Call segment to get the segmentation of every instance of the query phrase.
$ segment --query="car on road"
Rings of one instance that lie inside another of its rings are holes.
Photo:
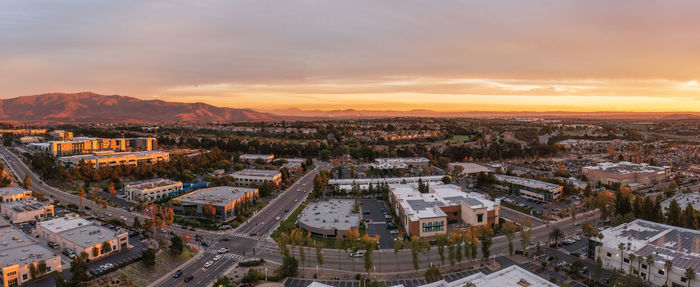
[[[218,252],[219,254],[223,254],[229,252],[229,249],[224,247],[223,247],[219,249]]]
[[[121,220],[125,222],[127,221],[127,218],[123,216],[120,216],[120,220]]]
[[[223,257],[220,255],[216,255],[215,257],[214,255],[213,261],[217,261],[221,259]]]
[[[279,221],[281,219],[278,215],[275,219],[275,220]]]
[[[183,272],[182,270],[177,270],[172,276],[173,278],[177,278],[181,276],[182,276]]]
[[[365,252],[363,251],[357,251],[353,253],[352,252],[351,257],[363,257]]]
[[[207,261],[204,265],[204,269],[208,268],[214,264],[214,261]]]
[[[184,282],[189,282],[195,277],[192,275],[188,275],[188,276],[184,278]]]
[[[393,235],[399,234],[399,231],[395,229],[394,229],[390,231],[390,234],[395,234]]]

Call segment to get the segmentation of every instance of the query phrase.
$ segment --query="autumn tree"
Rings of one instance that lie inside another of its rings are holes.
[[[26,175],[25,176],[23,182],[23,186],[25,189],[29,189],[32,183],[31,179],[28,174]]]
[[[209,203],[202,205],[201,210],[202,208],[203,215],[213,221],[216,215],[216,209],[212,203],[210,201]]]
[[[509,250],[510,255],[513,255],[514,251],[513,242],[513,238],[515,234],[516,231],[517,233],[517,227],[514,223],[510,221],[506,221],[501,227],[501,232],[507,237]]]

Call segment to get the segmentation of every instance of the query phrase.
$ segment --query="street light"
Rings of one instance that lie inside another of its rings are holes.
[[[268,279],[267,272],[268,272],[268,268],[266,266],[265,268],[265,281],[269,280]]]

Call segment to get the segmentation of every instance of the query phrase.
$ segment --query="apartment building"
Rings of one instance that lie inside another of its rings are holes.
[[[624,161],[615,163],[608,162],[600,163],[594,166],[587,166],[582,168],[582,173],[586,176],[589,181],[596,182],[600,182],[603,184],[619,184],[624,186],[637,183],[647,185],[656,183],[668,178],[670,167],[653,166],[643,163],[638,164]]]
[[[28,144],[28,148],[39,151],[47,152],[57,157],[86,154],[101,151],[112,151],[116,152],[135,151],[149,151],[157,148],[157,140],[154,138],[122,138],[110,139],[100,138],[80,137],[72,138],[72,135],[70,139],[49,141],[45,143],[32,143]]]
[[[103,257],[114,252],[130,248],[128,241],[128,233],[125,229],[118,228],[115,230],[101,226],[83,218],[75,216],[67,216],[63,217],[41,222],[36,225],[36,234],[42,239],[53,242],[59,245],[62,250],[66,249],[74,251],[77,255],[83,252],[87,253],[90,260]]]
[[[123,189],[126,196],[129,201],[141,201],[148,202],[160,199],[176,193],[183,189],[183,183],[179,181],[175,181],[159,178],[155,179],[126,183]]]
[[[0,129],[0,134],[4,134],[9,133],[7,134],[27,135],[37,135],[44,134],[48,131],[45,129]]]
[[[234,218],[238,211],[243,205],[253,203],[258,197],[258,189],[254,188],[247,188],[227,186],[218,186],[209,188],[201,189],[179,197],[173,200],[174,213],[186,216],[207,217],[202,206],[210,204],[215,208],[216,212],[214,219],[221,221],[228,221]]]
[[[432,238],[438,235],[447,234],[447,223],[462,223],[468,226],[488,226],[494,228],[499,224],[500,212],[500,198],[493,202],[484,195],[473,192],[464,192],[459,186],[448,184],[429,184],[429,193],[420,193],[417,184],[400,184],[391,186],[390,201],[394,210],[400,219],[408,235],[413,236]]]
[[[0,226],[0,273],[2,285],[6,287],[15,286],[21,286],[26,282],[33,279],[30,270],[30,266],[35,266],[38,270],[43,271],[40,276],[56,271],[60,272],[62,270],[61,259],[57,252],[39,244],[32,238],[21,231],[9,225]]]
[[[551,203],[557,201],[562,197],[563,187],[559,185],[532,179],[497,174],[495,175],[497,182],[495,186],[497,189],[519,195],[524,198],[541,202]]]
[[[103,151],[101,152],[95,152],[91,154],[68,156],[58,158],[58,161],[67,167],[75,167],[82,161],[86,162],[86,163],[98,168],[100,167],[124,165],[137,166],[141,164],[151,164],[163,161],[168,161],[170,157],[168,152],[158,151],[123,152]]]
[[[32,198],[15,201],[11,201],[0,204],[0,213],[14,224],[23,223],[33,221],[40,221],[54,216],[54,207],[52,204],[38,201]]]
[[[58,140],[62,141],[67,140],[72,140],[73,138],[73,133],[68,131],[62,130],[56,130],[49,132],[49,136],[54,140]]]
[[[611,270],[616,269],[628,274],[631,272],[641,277],[644,281],[649,282],[654,286],[688,286],[688,280],[685,276],[685,270],[692,267],[695,271],[695,279],[690,286],[700,286],[700,273],[700,231],[677,227],[638,219],[632,222],[619,225],[602,231],[602,239],[594,238],[589,245],[589,249],[594,250],[588,254],[594,254],[595,258],[601,258],[604,268]],[[670,269],[665,266],[667,260],[673,263]],[[651,257],[651,264],[646,260]],[[635,260],[631,260],[633,253]]]
[[[257,185],[265,183],[270,183],[277,186],[281,181],[281,174],[279,171],[275,170],[247,169],[245,169],[232,173],[231,175],[234,180],[235,184],[252,185]]]
[[[5,202],[9,202],[28,199],[32,197],[32,191],[23,188],[15,186],[5,187],[0,188],[0,203]]]

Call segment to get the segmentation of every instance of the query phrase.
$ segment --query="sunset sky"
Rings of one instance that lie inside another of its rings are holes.
[[[516,110],[551,111],[700,111],[700,1],[436,1],[318,0],[274,1],[259,0],[235,1],[0,1],[0,97],[7,98],[51,92],[78,92],[83,91],[186,102],[204,102],[220,106],[269,110],[295,107],[303,109],[431,109],[441,111]]]

